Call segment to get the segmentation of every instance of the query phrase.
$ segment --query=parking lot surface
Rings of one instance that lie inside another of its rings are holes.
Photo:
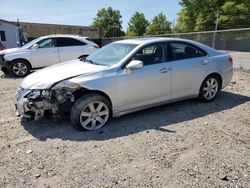
[[[114,119],[99,131],[89,132],[80,132],[73,129],[67,119],[56,122],[45,120],[36,122],[32,121],[26,121],[16,116],[13,100],[16,89],[21,80],[1,75],[0,84],[0,187],[139,187],[249,187],[250,175],[250,71],[237,69],[234,74],[233,83],[219,94],[215,101],[210,103],[202,103],[195,99],[180,102],[162,106],[131,114]]]

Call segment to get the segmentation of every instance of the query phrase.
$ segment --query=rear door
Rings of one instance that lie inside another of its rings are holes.
[[[59,54],[58,49],[55,44],[55,38],[45,38],[47,39],[43,39],[37,42],[38,48],[31,48],[32,60],[32,66],[33,68],[44,67],[58,63],[59,63]]]
[[[206,60],[208,59],[207,54],[205,51],[194,45],[186,42],[176,41],[172,41],[167,44],[172,53],[171,61],[172,67],[172,80],[171,99],[175,99],[195,95],[199,92],[199,89],[204,78],[205,72],[207,72],[208,67],[207,64],[210,63]]]
[[[79,58],[80,56],[84,54],[83,49],[86,44],[86,43],[83,42],[75,39],[74,38],[64,37],[58,37],[57,40],[57,45],[59,49],[59,53],[60,61],[61,62],[67,61]]]

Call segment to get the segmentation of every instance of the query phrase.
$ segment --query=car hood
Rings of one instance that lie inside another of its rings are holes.
[[[9,48],[11,49],[7,49],[0,51],[0,55],[4,54],[8,54],[18,52],[26,51],[26,49],[20,48]]]
[[[77,76],[85,74],[88,74],[102,70],[106,68],[105,66],[102,66],[86,63],[79,60],[74,60],[58,64],[51,66],[48,67],[33,73],[26,77],[22,82],[20,86],[25,89],[47,89],[51,87],[54,84],[60,81]]]

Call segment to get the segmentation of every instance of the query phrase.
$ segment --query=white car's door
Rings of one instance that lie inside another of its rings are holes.
[[[45,38],[47,39],[43,39],[37,42],[36,48],[31,48],[32,63],[31,61],[31,63],[33,68],[44,67],[58,63],[59,63],[59,54],[58,49],[55,45],[55,39],[53,38]]]
[[[132,60],[134,59],[143,61],[144,65],[142,68],[130,71],[125,69],[121,70],[118,74],[118,94],[120,111],[122,111],[144,106],[157,103],[158,102],[166,101],[170,99],[171,81],[171,64],[166,61],[166,52],[164,43],[156,43],[144,47],[135,54],[131,59]]]
[[[194,45],[184,42],[177,41],[169,42],[169,48],[172,53],[172,62],[171,60],[172,68],[172,81],[171,98],[174,99],[190,96],[194,96],[198,94],[201,84],[205,78],[204,77],[205,74],[206,76],[208,59],[206,52]]]
[[[79,58],[80,56],[84,54],[84,46],[87,44],[82,41],[77,40],[72,38],[66,37],[61,37],[57,38],[57,45],[59,49],[60,62],[68,61],[71,60]]]

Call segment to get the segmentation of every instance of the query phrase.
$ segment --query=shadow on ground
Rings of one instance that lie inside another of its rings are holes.
[[[57,139],[77,141],[94,140],[106,140],[114,138],[121,137],[133,134],[147,130],[152,129],[165,132],[169,134],[173,134],[176,132],[167,128],[167,126],[173,124],[195,119],[215,113],[230,109],[247,102],[250,101],[250,97],[222,91],[217,97],[215,101],[210,103],[202,103],[195,99],[183,101],[167,105],[157,107],[135,113],[126,115],[119,118],[112,119],[107,125],[100,130],[96,131],[78,131],[72,128],[70,124],[69,120],[62,120],[58,122],[53,122],[46,120],[36,122],[32,121],[22,121],[23,127],[28,131],[36,138],[43,141],[47,139]]]

